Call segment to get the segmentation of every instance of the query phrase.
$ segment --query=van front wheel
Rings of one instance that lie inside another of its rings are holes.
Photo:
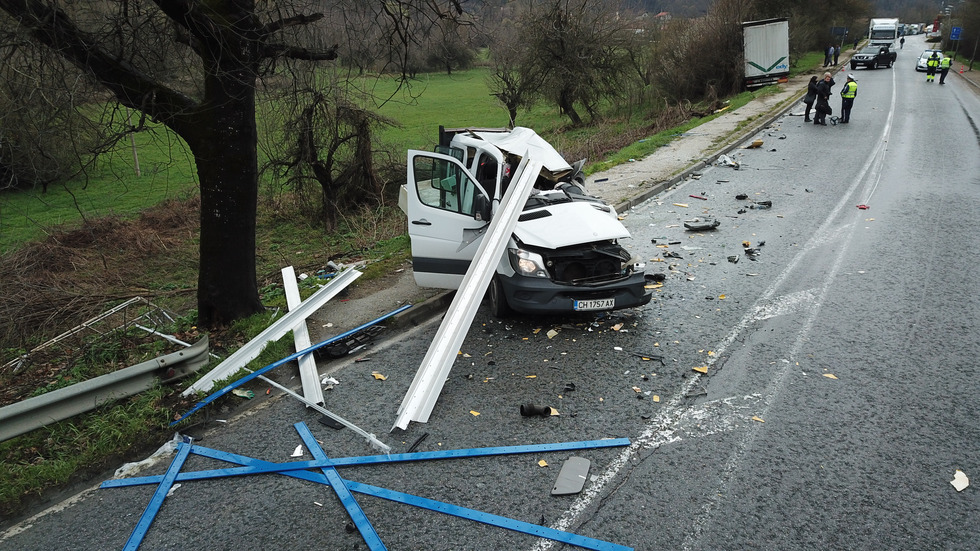
[[[506,298],[503,287],[501,283],[499,274],[495,274],[492,279],[489,290],[491,315],[496,318],[505,318],[511,311]]]

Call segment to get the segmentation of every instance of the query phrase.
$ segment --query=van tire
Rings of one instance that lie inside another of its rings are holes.
[[[489,294],[491,315],[496,318],[502,318],[506,317],[510,314],[511,310],[507,302],[502,283],[500,281],[499,274],[494,274],[490,285]]]

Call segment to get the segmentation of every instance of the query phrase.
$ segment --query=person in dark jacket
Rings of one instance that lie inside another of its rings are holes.
[[[822,80],[817,83],[816,90],[817,94],[815,114],[813,120],[815,125],[827,125],[826,120],[826,116],[832,112],[829,102],[832,89],[835,83],[830,72],[825,72]]]
[[[841,49],[839,45],[835,45],[834,47],[833,60],[835,66],[838,65],[838,60],[840,55]]]
[[[804,122],[811,122],[810,113],[817,96],[817,75],[812,75],[808,85],[807,92],[803,99],[804,104],[806,105]]]

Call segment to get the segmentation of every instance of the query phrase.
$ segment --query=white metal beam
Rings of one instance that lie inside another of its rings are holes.
[[[312,353],[298,357],[299,371],[302,383],[303,395],[310,403],[324,404],[324,398],[315,360]],[[294,270],[292,265],[281,269],[288,310],[293,311],[302,303]],[[293,333],[295,349],[299,351],[310,347],[311,343],[305,318],[297,322],[292,329]]]
[[[182,396],[190,396],[198,391],[207,392],[213,387],[215,381],[224,379],[233,374],[257,357],[269,342],[278,340],[294,327],[299,320],[304,320],[350,284],[362,274],[358,270],[351,268],[337,275],[326,285],[300,304],[298,308],[289,312],[235,352],[183,392]]]
[[[530,160],[525,156],[503,198],[476,253],[411,385],[399,408],[394,428],[406,429],[411,421],[426,422],[442,389],[492,276],[517,223],[531,189],[542,167],[541,163]]]

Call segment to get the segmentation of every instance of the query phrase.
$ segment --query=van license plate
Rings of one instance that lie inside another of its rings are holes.
[[[615,308],[615,298],[608,298],[606,299],[580,300],[574,300],[574,310],[579,311],[606,310]]]

